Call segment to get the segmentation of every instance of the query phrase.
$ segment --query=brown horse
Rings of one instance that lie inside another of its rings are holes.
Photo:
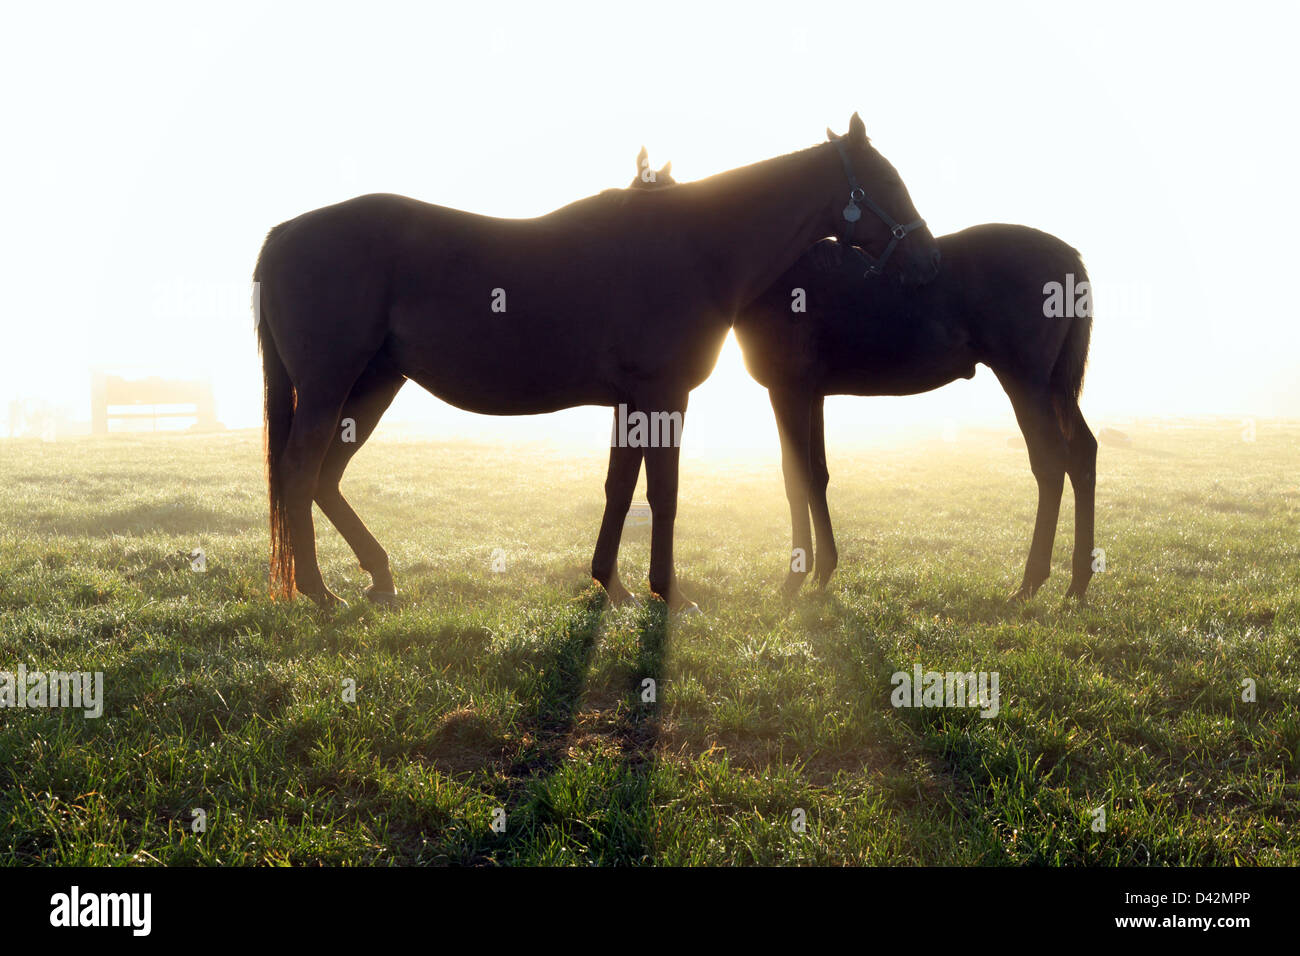
[[[1030,598],[1047,579],[1065,475],[1069,474],[1077,505],[1072,577],[1066,596],[1083,600],[1092,575],[1097,444],[1078,406],[1090,341],[1091,298],[1086,269],[1078,252],[1057,238],[1025,226],[986,224],[938,238],[944,268],[936,281],[915,289],[864,277],[857,259],[832,241],[820,242],[735,319],[735,329],[750,375],[767,388],[776,415],[793,530],[792,560],[784,591],[793,595],[814,567],[823,587],[839,561],[826,496],[828,483],[823,416],[825,395],[904,395],[921,393],[974,374],[977,362],[990,367],[1010,399],[1025,441],[1038,489],[1037,517],[1022,584],[1013,599]],[[640,188],[673,184],[671,177],[658,177],[656,183],[638,182]],[[809,512],[816,527],[817,549],[814,563]],[[793,310],[796,289],[806,311]]]
[[[367,596],[390,601],[396,593],[386,553],[338,491],[345,467],[408,377],[457,407],[486,414],[535,414],[583,404],[607,405],[681,424],[689,392],[709,374],[735,313],[757,297],[815,241],[832,233],[888,242],[891,228],[880,215],[862,216],[857,204],[866,190],[904,219],[918,219],[906,189],[891,166],[871,145],[856,113],[846,137],[669,190],[609,190],[534,219],[495,219],[388,194],[364,196],[304,214],[270,230],[253,275],[260,293],[259,342],[263,357],[273,588],[289,595],[294,587],[324,606],[338,602],[322,578],[316,556],[312,500],[339,530],[373,580]],[[692,607],[676,583],[672,557],[680,436],[631,448],[635,435],[612,446],[606,501],[624,513],[632,491],[622,459],[645,456],[652,521],[650,589],[676,610]],[[900,247],[900,267],[910,281],[927,282],[937,273],[937,244],[922,224],[913,223],[917,233]],[[616,597],[623,596],[613,565],[614,552],[598,545],[592,573]]]

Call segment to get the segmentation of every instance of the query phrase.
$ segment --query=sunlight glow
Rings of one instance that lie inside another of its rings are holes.
[[[1092,361],[1082,405],[1090,416],[1153,414],[1300,414],[1294,359],[1300,345],[1295,303],[1270,280],[1290,275],[1299,202],[1290,164],[1297,150],[1294,123],[1280,122],[1275,93],[1296,88],[1287,7],[1233,9],[1231,17],[1118,3],[1090,5],[1086,18],[1029,3],[927,10],[858,4],[733,9],[667,4],[651,14],[640,6],[383,7],[359,17],[351,7],[231,5],[199,15],[156,4],[128,14],[86,4],[73,19],[37,5],[14,9],[0,74],[8,88],[28,91],[5,108],[12,149],[4,158],[6,281],[0,399],[41,398],[87,419],[90,365],[199,366],[215,381],[219,418],[233,428],[259,424],[260,374],[247,307],[249,272],[266,229],[294,215],[359,193],[388,190],[488,214],[529,217],[632,178],[639,145],[685,181],[813,144],[859,109],[875,142],[899,169],[936,234],[984,221],[1024,222],[1051,231],[1083,251],[1098,294]],[[945,419],[1015,427],[1004,396],[986,370],[974,379],[916,399],[831,401],[827,431],[845,435],[872,421],[937,430]],[[717,450],[775,446],[770,410],[730,342],[714,377],[692,398],[689,431]],[[407,386],[385,423],[417,422],[437,434],[501,439],[598,432],[607,410],[561,412],[544,425],[466,415]],[[842,49],[845,24],[869,22],[880,43]]]

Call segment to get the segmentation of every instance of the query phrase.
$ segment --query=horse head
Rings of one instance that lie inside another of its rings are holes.
[[[891,259],[896,263],[896,275],[904,284],[923,284],[936,278],[940,259],[938,244],[916,209],[905,186],[894,167],[871,144],[859,115],[854,113],[847,134],[839,136],[828,128],[827,135],[839,158],[831,187],[833,196],[830,216],[839,244],[819,243],[836,263],[840,261],[844,249],[851,249],[865,267],[865,276],[882,275]],[[637,175],[629,188],[652,189],[675,184],[669,161],[658,171],[651,169],[646,148],[642,147],[636,159]]]
[[[866,266],[866,276],[881,275],[891,257],[896,261],[899,280],[906,284],[924,284],[938,275],[940,256],[938,244],[913,204],[909,192],[892,164],[871,145],[859,115],[855,112],[851,118],[848,132],[842,136],[827,128],[828,139],[838,155],[839,181],[835,186],[843,197],[847,192],[847,202],[832,213],[836,236],[845,247],[853,250]]]

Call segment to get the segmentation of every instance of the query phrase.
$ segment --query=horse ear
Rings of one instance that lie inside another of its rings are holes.
[[[668,161],[658,172],[658,175],[666,177],[671,175],[672,162]]]
[[[856,111],[851,118],[849,130],[849,137],[856,139],[866,139],[865,125]]]
[[[837,134],[835,134],[829,126],[826,129],[826,131],[828,140],[832,142],[840,138]]]
[[[636,170],[638,177],[645,166],[648,158],[648,152],[645,146],[643,145],[638,153],[636,163]]]

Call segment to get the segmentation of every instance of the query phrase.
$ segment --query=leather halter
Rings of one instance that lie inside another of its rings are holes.
[[[851,160],[842,138],[832,140],[838,151],[850,189],[849,201],[842,212],[846,224],[843,235],[836,237],[841,245],[855,253],[867,267],[863,277],[880,275],[897,245],[909,234],[925,225],[925,220],[919,219],[901,226],[869,197],[855,177]],[[874,258],[858,246],[852,243],[852,234],[855,224],[861,216],[858,204],[865,205],[891,231],[891,237],[879,258]]]

